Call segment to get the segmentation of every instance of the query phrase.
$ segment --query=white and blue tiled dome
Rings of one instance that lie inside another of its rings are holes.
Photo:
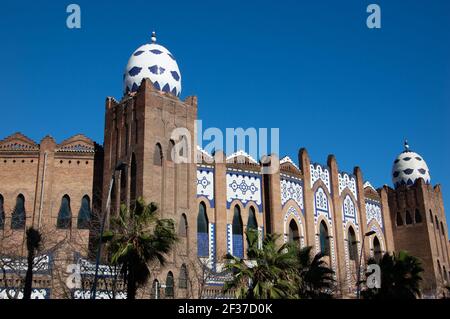
[[[125,93],[137,91],[143,79],[148,78],[152,81],[154,87],[158,90],[170,93],[179,98],[181,91],[181,75],[176,61],[173,55],[164,47],[156,43],[156,37],[154,31],[152,34],[152,43],[143,45],[136,50],[129,59],[124,75],[124,91]]]
[[[409,186],[414,184],[417,179],[422,178],[428,185],[431,179],[429,169],[424,159],[418,154],[410,150],[407,141],[405,141],[405,150],[396,158],[394,162],[392,171],[393,183],[396,188],[402,185],[406,185]]]

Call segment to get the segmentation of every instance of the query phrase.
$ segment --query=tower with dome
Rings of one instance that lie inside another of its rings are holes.
[[[140,298],[229,298],[222,293],[223,282],[231,275],[223,272],[224,256],[228,253],[248,260],[245,229],[257,230],[260,243],[268,233],[281,234],[280,242],[295,242],[299,247],[312,246],[315,253],[322,252],[326,262],[335,272],[337,297],[355,298],[358,269],[366,264],[369,258],[380,259],[383,253],[405,250],[420,259],[425,270],[422,288],[425,297],[431,297],[441,292],[450,279],[450,249],[448,231],[440,185],[432,186],[430,171],[425,159],[405,142],[404,149],[394,160],[392,171],[392,185],[375,188],[358,165],[351,171],[341,170],[334,155],[321,162],[312,161],[306,149],[299,149],[298,158],[271,156],[271,162],[279,162],[279,170],[271,174],[263,174],[262,164],[243,150],[228,155],[219,150],[211,155],[196,145],[197,96],[182,97],[182,75],[174,55],[158,41],[153,32],[149,42],[133,50],[124,71],[121,98],[106,97],[104,143],[102,147],[83,135],[77,135],[59,143],[48,136],[38,143],[18,132],[0,141],[0,228],[4,237],[0,243],[10,257],[24,240],[26,226],[51,230],[54,238],[69,241],[44,259],[44,268],[54,270],[39,273],[40,286],[34,289],[35,296],[41,298],[63,298],[62,286],[52,284],[57,276],[68,276],[65,272],[59,274],[53,260],[62,261],[63,268],[76,262],[84,278],[91,279],[95,263],[95,237],[100,229],[88,226],[96,211],[106,215],[106,228],[112,216],[117,215],[121,204],[129,206],[139,197],[158,204],[160,217],[173,219],[179,239],[164,267],[151,270],[151,280],[137,292]],[[76,298],[86,298],[91,290],[80,287],[65,287]],[[102,278],[113,278],[113,274],[105,270]],[[100,298],[110,298],[107,292],[99,291]],[[6,293],[0,282],[0,299]],[[117,297],[124,297],[124,292],[118,292]]]

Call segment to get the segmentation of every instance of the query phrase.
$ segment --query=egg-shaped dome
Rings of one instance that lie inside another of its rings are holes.
[[[417,179],[422,178],[428,185],[431,179],[429,169],[424,159],[420,155],[415,152],[411,151],[407,142],[405,140],[405,149],[395,160],[393,166],[392,173],[393,183],[395,187],[399,187],[401,185],[413,185]]]
[[[176,61],[173,55],[164,47],[156,43],[156,37],[154,32],[152,35],[152,43],[143,45],[136,50],[134,52],[129,59],[124,75],[124,91],[125,93],[137,91],[143,79],[148,78],[152,81],[154,87],[158,90],[170,93],[178,97],[181,92],[181,75]]]

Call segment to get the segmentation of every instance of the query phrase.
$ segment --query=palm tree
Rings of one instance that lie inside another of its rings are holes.
[[[137,288],[146,283],[150,275],[148,264],[156,262],[163,266],[166,261],[165,255],[171,250],[177,239],[175,232],[174,223],[172,219],[159,219],[157,213],[158,208],[155,203],[146,204],[141,197],[136,202],[133,209],[129,209],[124,205],[121,206],[120,213],[117,218],[112,219],[112,225],[111,230],[105,233],[103,240],[109,243],[109,252],[112,264],[120,267],[127,289],[127,299],[135,299]]]
[[[290,298],[294,296],[294,290],[293,279],[295,276],[295,270],[297,265],[296,252],[292,246],[286,244],[279,246],[277,244],[278,235],[268,234],[263,241],[261,250],[258,246],[258,233],[254,230],[248,229],[246,233],[248,244],[247,256],[249,260],[248,261],[229,255],[226,256],[227,262],[224,269],[233,274],[233,278],[225,283],[224,288],[224,293],[235,289],[235,296],[239,299],[269,299]]]
[[[24,294],[23,299],[27,300],[31,299],[32,286],[33,276],[33,272],[34,260],[37,253],[41,247],[42,236],[41,236],[40,232],[32,227],[29,227],[26,232],[27,256],[27,269],[25,279],[24,290]]]
[[[415,299],[421,295],[420,288],[420,284],[422,280],[421,273],[424,271],[418,258],[410,255],[404,251],[400,251],[398,255],[385,253],[378,263],[381,273],[381,287],[379,288],[366,289],[362,294],[363,298],[368,299]],[[378,264],[373,258],[368,261],[369,264]]]
[[[311,260],[311,253],[312,247],[308,246],[297,251],[298,266],[297,283],[298,297],[302,299],[328,299],[332,298],[332,291],[335,281],[333,277],[334,271],[328,267],[323,259],[324,255],[321,253],[316,254]]]

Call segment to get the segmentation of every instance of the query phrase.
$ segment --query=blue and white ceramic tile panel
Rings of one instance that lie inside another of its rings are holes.
[[[292,217],[297,223],[299,228],[300,238],[300,243],[302,248],[305,247],[305,243],[304,226],[303,226],[301,217],[299,213],[295,207],[291,206],[290,206],[287,211],[283,219],[284,231],[284,242],[287,243],[288,241],[288,229],[289,225],[288,224]]]
[[[197,253],[199,257],[204,258],[209,258],[210,247],[209,244],[209,233],[203,232],[197,232]]]
[[[86,259],[81,257],[79,254],[75,254],[74,263],[80,267],[80,273],[82,277],[90,276],[94,276],[95,274],[96,264],[91,262]],[[108,265],[101,265],[100,263],[98,270],[98,274],[102,277],[113,277],[117,276],[118,273],[114,271],[114,269]]]
[[[304,205],[303,198],[303,182],[301,179],[290,176],[289,175],[281,174],[280,184],[281,196],[281,203],[283,208],[287,202],[292,199],[296,202],[301,209],[303,214]]]
[[[232,244],[233,250],[232,255],[236,257],[243,258],[244,256],[244,238],[243,234],[232,234]]]
[[[231,254],[232,256],[233,252],[233,239],[232,228],[232,224],[227,224],[227,253]]]
[[[209,266],[214,272],[216,269],[216,237],[215,224],[213,223],[209,223]]]
[[[138,48],[130,57],[124,73],[124,93],[137,91],[143,79],[147,78],[151,80],[155,89],[172,94],[175,96],[179,96],[181,92],[181,74],[174,56],[164,47],[155,43],[145,44]]]
[[[357,201],[358,197],[356,183],[356,179],[354,175],[352,175],[345,173],[340,173],[338,174],[339,188],[339,195],[341,195],[343,190],[346,188],[348,188],[354,196]]]
[[[356,205],[352,199],[349,195],[346,195],[343,201],[342,207],[343,211],[342,218],[343,216],[343,223],[344,231],[346,228],[348,223],[352,223],[356,228],[355,232],[356,231],[359,230],[359,224],[358,211]]]
[[[330,210],[328,197],[323,188],[319,187],[316,191],[314,195],[314,209],[315,207],[314,216],[315,222],[316,224],[318,219],[322,214],[326,218],[329,223],[332,224],[332,220]]]
[[[312,164],[310,165],[311,177],[311,188],[315,183],[316,181],[321,180],[323,181],[327,188],[329,193],[331,194],[331,190],[330,177],[329,169],[325,166],[323,166],[319,164]]]
[[[12,258],[5,256],[6,257],[1,257],[2,263],[4,266],[4,271],[7,273],[25,273],[27,270],[27,262],[26,258],[22,258],[18,259],[16,258]],[[41,255],[34,258],[33,273],[40,274],[50,274],[51,272],[53,260],[52,255],[46,254],[45,255]]]
[[[262,213],[262,205],[261,182],[261,176],[253,172],[238,170],[228,170],[226,174],[227,196],[227,208],[230,209],[231,204],[234,200],[238,200],[245,206],[250,202],[255,203],[258,208],[259,212]]]
[[[197,197],[203,196],[207,198],[209,202],[211,207],[213,208],[215,207],[214,196],[214,168],[209,166],[197,166]]]
[[[91,290],[74,289],[72,292],[72,297],[75,299],[90,299],[91,297]],[[96,299],[100,300],[104,300],[113,299],[113,296],[111,291],[99,290],[97,290],[96,295]],[[126,292],[122,291],[117,291],[115,294],[114,299],[126,299]]]
[[[378,201],[370,199],[366,199],[365,202],[366,213],[367,227],[373,221],[371,220],[375,220],[381,229],[384,230],[384,224],[382,214],[381,203]]]
[[[31,294],[31,299],[50,299],[50,289],[43,289],[33,288]],[[3,299],[9,299],[8,294],[11,296],[16,296],[17,288],[5,287],[0,287],[0,300]],[[22,289],[18,292],[17,299],[23,299],[23,289]]]
[[[343,201],[342,207],[343,213],[343,222],[344,244],[344,250],[346,270],[346,278],[348,287],[352,287],[353,283],[351,274],[352,275],[350,267],[350,261],[348,247],[348,236],[347,227],[351,225],[354,229],[356,237],[358,242],[357,246],[358,256],[360,255],[361,251],[360,237],[359,224],[357,209],[356,205],[353,201],[350,195],[346,195]]]
[[[319,187],[316,191],[314,195],[314,220],[316,239],[315,237],[316,251],[318,254],[320,251],[319,232],[319,228],[318,221],[320,216],[324,216],[328,223],[327,225],[330,238],[331,263],[333,270],[336,270],[337,265],[336,264],[335,245],[333,231],[334,227],[330,210],[329,200],[323,188]]]

